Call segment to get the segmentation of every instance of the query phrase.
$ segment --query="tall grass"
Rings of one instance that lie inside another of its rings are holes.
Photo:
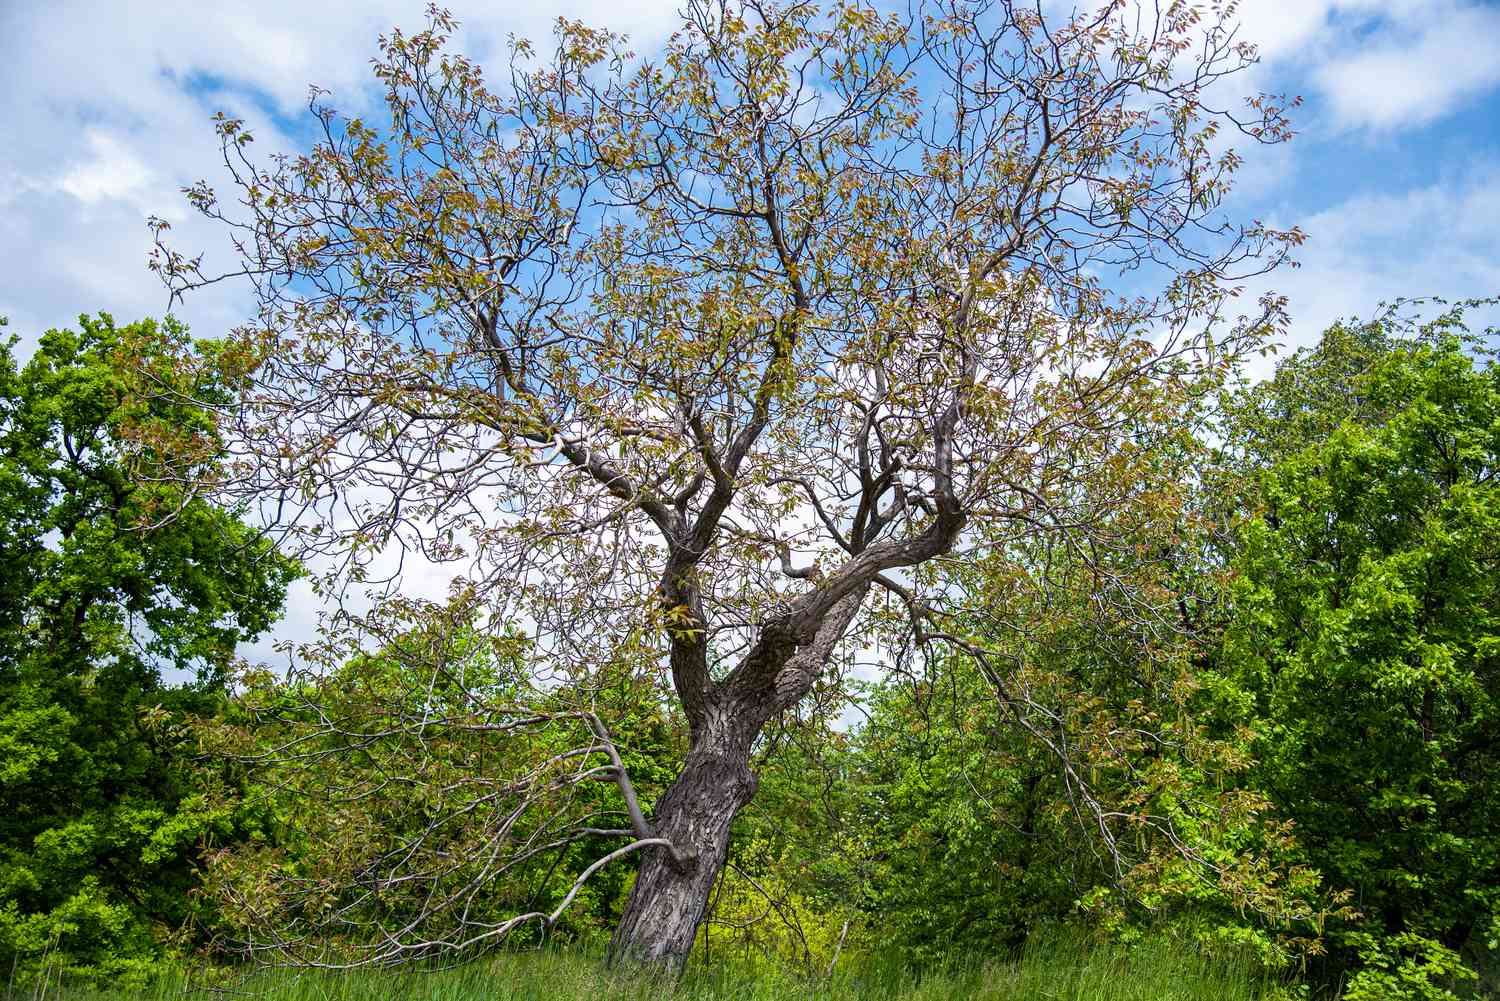
[[[668,997],[683,1001],[1032,1001],[1264,1001],[1279,995],[1278,985],[1240,963],[1206,957],[1177,942],[1161,941],[1131,946],[1088,946],[1061,938],[1032,945],[1016,960],[948,964],[945,968],[923,972],[881,958],[857,960],[831,977],[811,979],[784,972],[727,967],[692,969],[677,985],[606,973],[596,957],[563,951],[504,955],[456,969],[434,972],[357,971],[337,974],[296,971],[265,971],[227,986],[233,994],[199,993],[204,984],[183,973],[138,990],[50,987],[45,1001],[162,1001],[235,996],[273,1001],[640,1001]],[[43,1001],[33,988],[12,985],[13,1001]]]

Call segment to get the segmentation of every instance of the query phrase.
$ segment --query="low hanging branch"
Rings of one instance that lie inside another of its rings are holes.
[[[198,734],[215,757],[249,769],[284,834],[253,857],[223,851],[210,858],[207,879],[242,929],[279,929],[276,935],[236,940],[233,949],[264,962],[331,967],[394,963],[485,948],[532,924],[543,936],[555,927],[590,879],[609,863],[648,848],[677,849],[652,831],[619,747],[595,710],[571,707],[591,697],[576,690],[538,691],[517,670],[516,645],[483,640],[467,623],[468,606],[445,609],[394,601],[361,620],[364,627],[384,638],[378,653],[329,664],[333,649],[305,647],[306,664],[288,679],[249,674],[240,704],[250,715],[244,724],[204,720]],[[532,901],[558,894],[546,909],[531,907],[495,919],[497,905],[523,888],[532,889]],[[592,849],[597,858],[559,873],[558,863],[575,846]],[[268,863],[283,874],[271,884],[262,881]],[[614,785],[618,800],[600,794],[600,784]],[[613,839],[624,844],[601,851]]]

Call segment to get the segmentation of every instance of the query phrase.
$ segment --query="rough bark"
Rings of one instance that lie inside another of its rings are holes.
[[[749,767],[751,748],[767,722],[805,696],[853,619],[869,587],[866,582],[837,600],[802,645],[794,641],[759,643],[760,654],[749,659],[720,684],[714,685],[700,712],[694,715],[692,742],[679,776],[656,805],[653,834],[671,841],[674,850],[654,849],[643,856],[640,871],[612,940],[610,954],[611,965],[649,966],[674,974],[680,973],[691,951],[717,876],[725,864],[732,820],[755,795],[757,778]]]
[[[716,878],[725,863],[732,820],[754,795],[758,781],[748,765],[750,746],[760,726],[728,712],[709,712],[710,719],[695,734],[681,773],[657,804],[653,817],[655,833],[671,842],[674,850],[654,849],[643,855],[640,870],[612,940],[609,955],[611,965],[654,967],[672,974],[680,973],[690,953]]]

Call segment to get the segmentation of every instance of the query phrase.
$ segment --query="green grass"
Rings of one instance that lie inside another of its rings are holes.
[[[195,992],[187,977],[172,977],[138,991],[79,989],[46,991],[46,1001],[180,1001],[186,998],[252,998],[265,1001],[606,1001],[642,1001],[665,997],[688,1001],[1021,1001],[1247,1001],[1274,997],[1276,984],[1256,976],[1244,965],[1205,958],[1182,946],[1164,942],[1134,947],[1102,946],[1090,948],[1060,941],[1030,949],[1016,961],[983,963],[920,974],[898,964],[876,962],[838,972],[832,979],[808,978],[785,972],[726,968],[693,968],[678,986],[621,977],[605,973],[596,957],[556,952],[505,955],[454,970],[427,973],[366,971],[337,974],[284,971],[262,973],[233,985],[234,994]],[[13,998],[41,1000],[32,989],[16,988]]]

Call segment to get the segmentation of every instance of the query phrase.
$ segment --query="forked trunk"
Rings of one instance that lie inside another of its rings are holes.
[[[752,652],[708,698],[694,702],[692,742],[681,773],[656,805],[653,833],[671,842],[674,852],[655,847],[643,856],[639,873],[611,942],[610,965],[645,966],[673,974],[680,973],[691,951],[717,877],[726,860],[731,822],[754,795],[758,781],[749,767],[751,746],[771,717],[797,703],[808,691],[855,615],[869,586],[865,583],[843,594],[822,617],[811,637],[793,638],[783,631],[763,636]]]
[[[647,851],[610,945],[610,965],[648,967],[675,975],[681,971],[691,951],[717,877],[725,862],[732,820],[753,796],[758,782],[748,765],[750,743],[754,736],[719,731],[695,738],[678,778],[657,803],[653,820],[656,835],[669,839],[677,850],[675,854],[659,848]]]

